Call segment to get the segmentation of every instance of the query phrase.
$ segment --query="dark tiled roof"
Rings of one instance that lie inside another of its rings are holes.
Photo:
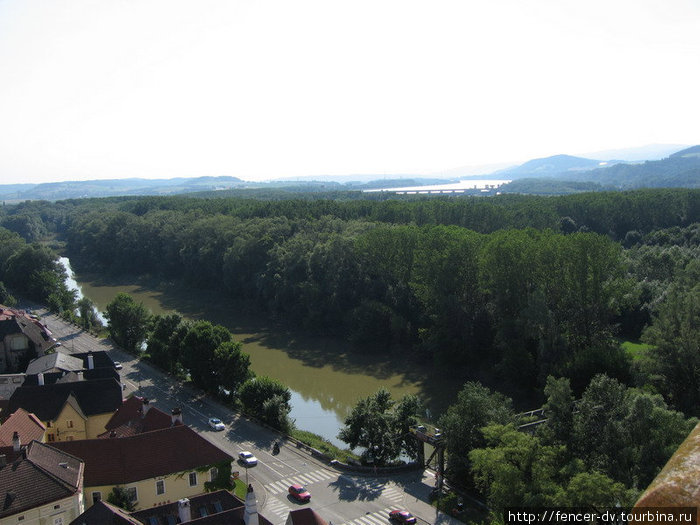
[[[21,443],[28,443],[34,440],[41,440],[47,427],[34,415],[19,407],[0,427],[0,446],[11,446],[14,432],[18,432]]]
[[[95,369],[104,368],[114,368],[114,361],[109,357],[108,353],[102,350],[89,352],[77,353],[70,354],[74,357],[78,358],[83,360],[84,368],[87,369],[89,368],[88,363],[88,355],[93,355],[93,363]]]
[[[164,429],[151,431],[127,437],[110,439],[97,439],[57,442],[52,445],[85,461],[85,486],[93,486],[123,484],[190,470],[224,461],[233,461],[232,456],[220,449],[184,424]]]
[[[329,525],[326,521],[311,508],[304,508],[290,511],[291,521],[292,525]]]
[[[26,449],[17,454],[8,457],[8,463],[0,468],[0,518],[12,515],[74,495],[82,488],[83,463],[75,457],[59,451],[47,445],[34,441]],[[0,450],[1,454],[7,450]]]
[[[98,501],[83,513],[70,523],[70,525],[142,525],[142,522],[130,516],[127,512],[120,508],[103,501]]]
[[[22,408],[37,415],[43,421],[53,420],[59,415],[71,392],[77,400],[84,414],[88,416],[113,412],[122,404],[122,391],[120,383],[114,379],[100,379],[98,380],[69,382],[38,386],[22,386],[14,391],[9,403],[9,411],[13,412],[18,408]]]
[[[32,360],[27,367],[26,372],[29,375],[47,372],[54,372],[80,370],[84,369],[82,360],[59,351],[54,353],[45,355]]]
[[[203,517],[202,508],[206,509],[206,516],[216,515],[220,519],[219,523],[224,522],[222,513],[236,509],[241,509],[245,506],[241,500],[226,490],[219,490],[219,491],[197,495],[189,498],[190,504],[192,521],[198,520],[195,523],[200,523],[199,519]],[[153,517],[157,519],[159,523],[167,523],[167,516],[173,516],[177,522],[178,514],[178,501],[148,509],[138,511],[131,514],[134,518],[138,519],[144,523],[148,523],[149,518]]]
[[[113,368],[97,368],[90,370],[83,370],[83,380],[112,379],[120,380],[120,374]],[[67,382],[67,380],[75,381],[79,379],[74,372],[50,372],[44,374],[44,385],[53,384],[59,382]],[[38,374],[26,375],[22,386],[38,386]]]

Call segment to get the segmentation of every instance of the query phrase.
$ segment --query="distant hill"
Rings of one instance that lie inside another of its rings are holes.
[[[700,146],[694,146],[675,153],[662,160],[649,161],[639,164],[619,164],[609,167],[576,174],[569,173],[560,175],[558,178],[567,180],[583,182],[592,182],[621,189],[633,189],[647,187],[673,187],[700,188]]]
[[[578,173],[591,170],[605,164],[603,161],[567,155],[556,155],[550,157],[535,159],[518,166],[494,172],[489,176],[495,176],[499,178],[509,179],[552,177],[564,174]]]
[[[140,178],[59,182],[53,183],[0,185],[0,199],[12,201],[23,200],[54,200],[74,198],[119,196],[128,195],[168,195],[201,191],[210,191],[240,187],[247,183],[237,177],[221,176],[214,177],[179,178],[165,179],[138,179]]]

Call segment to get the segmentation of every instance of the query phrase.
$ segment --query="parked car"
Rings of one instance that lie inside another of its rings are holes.
[[[389,513],[389,519],[398,523],[405,524],[416,524],[416,519],[410,512],[403,510],[394,510]]]
[[[290,495],[295,499],[300,502],[309,502],[311,498],[311,494],[301,485],[297,484],[292,484],[288,490]]]
[[[258,460],[251,452],[247,451],[243,451],[239,453],[239,459],[246,467],[253,466],[257,465]]]
[[[114,361],[114,365],[115,369],[120,370],[123,368],[122,364],[118,361]]]
[[[217,431],[221,431],[225,430],[225,426],[221,420],[217,418],[209,418],[208,421],[209,426],[213,429]]]

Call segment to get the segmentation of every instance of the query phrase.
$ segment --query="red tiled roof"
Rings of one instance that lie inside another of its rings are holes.
[[[145,416],[143,416],[143,398],[137,396],[134,396],[124,401],[120,407],[105,426],[108,431],[98,436],[99,438],[117,437],[125,437],[145,432],[166,428],[172,426],[172,420],[171,416],[151,405],[147,411]],[[111,436],[113,431],[116,436]]]
[[[123,484],[179,472],[187,471],[225,461],[232,461],[233,457],[226,453],[185,425],[180,425],[164,429],[147,432],[127,437],[110,439],[96,439],[60,442],[52,444],[57,448],[81,458],[85,463],[85,486],[93,486]]]
[[[329,525],[326,521],[311,508],[304,508],[290,511],[289,515],[292,525]]]
[[[34,440],[41,440],[44,434],[46,428],[42,422],[33,414],[28,412],[19,407],[0,427],[0,446],[12,446],[12,439],[14,432],[18,432],[21,443],[26,444]]]

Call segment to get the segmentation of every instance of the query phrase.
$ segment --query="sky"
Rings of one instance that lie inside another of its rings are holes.
[[[700,144],[700,3],[696,0],[423,0],[316,0],[0,0],[0,184],[136,177],[153,178],[229,175],[251,180],[322,175],[436,173],[462,166],[521,161],[562,153],[571,154],[652,144]]]

